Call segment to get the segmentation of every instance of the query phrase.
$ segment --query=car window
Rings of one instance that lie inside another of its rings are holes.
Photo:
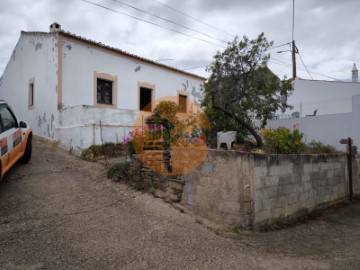
[[[16,127],[16,121],[12,114],[7,107],[1,106],[0,109],[0,113],[3,125],[4,131],[8,130],[12,128]]]
[[[5,131],[4,130],[2,123],[2,118],[0,113],[0,134]]]

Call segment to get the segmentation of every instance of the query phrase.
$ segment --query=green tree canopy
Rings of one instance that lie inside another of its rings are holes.
[[[268,51],[274,42],[268,42],[262,32],[255,40],[249,40],[245,35],[240,43],[236,37],[223,52],[219,52],[214,56],[214,60],[208,68],[211,74],[208,80],[204,85],[204,90],[205,96],[203,104],[206,108],[206,112],[211,112],[209,116],[210,121],[223,118],[225,117],[232,126],[241,126],[254,136],[258,146],[264,145],[261,138],[256,130],[255,124],[255,120],[259,120],[262,126],[266,125],[267,120],[271,119],[274,112],[281,108],[291,107],[286,102],[286,98],[292,90],[291,82],[284,80],[282,81],[268,69],[267,64],[270,58]]]

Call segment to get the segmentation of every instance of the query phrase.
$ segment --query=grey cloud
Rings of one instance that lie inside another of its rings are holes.
[[[18,39],[21,30],[32,31],[47,31],[50,24],[55,21],[59,22],[64,30],[152,59],[159,57],[173,58],[177,59],[167,64],[182,68],[199,66],[206,62],[210,63],[215,52],[223,48],[193,39],[90,5],[79,0],[40,0],[36,1],[16,0],[1,0],[0,5],[0,17],[8,23],[0,25],[0,33],[2,40],[0,47],[0,73],[1,75],[9,56],[4,51],[11,53]],[[340,78],[348,76],[347,64],[351,67],[353,62],[360,62],[358,27],[356,20],[359,6],[357,0],[295,0],[295,40],[305,63],[315,71]],[[277,45],[291,41],[292,11],[292,0],[228,0],[224,1],[214,0],[180,1],[176,0],[157,0],[232,34],[254,38],[262,32]],[[137,7],[218,38],[231,41],[233,37],[199,22],[191,19],[148,0],[121,0]],[[91,0],[143,19],[149,20],[196,37],[207,39],[206,37],[125,7],[110,0]],[[291,75],[291,58],[289,53],[277,54],[275,50],[272,55],[278,60],[277,64],[272,63],[271,68],[280,75]],[[204,76],[205,72],[200,69],[191,71]],[[308,78],[307,73],[299,70],[299,75]]]

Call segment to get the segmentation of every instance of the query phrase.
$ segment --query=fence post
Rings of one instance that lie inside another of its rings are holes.
[[[352,202],[353,194],[353,187],[352,170],[352,140],[349,136],[348,141],[347,148],[348,164],[349,182],[349,201]]]

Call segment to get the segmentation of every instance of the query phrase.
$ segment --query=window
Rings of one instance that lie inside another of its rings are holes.
[[[116,75],[112,75],[107,73],[100,73],[94,70],[93,81],[93,98],[95,107],[108,108],[113,108],[111,109],[117,108],[117,94],[118,88],[117,83],[118,79]]]
[[[1,106],[0,109],[1,123],[4,131],[11,129],[12,128],[16,128],[18,127],[16,119],[11,112],[6,106]]]
[[[29,97],[28,101],[28,105],[29,109],[32,109],[34,106],[34,82],[30,82],[29,84],[28,99]]]
[[[113,82],[111,81],[98,78],[97,81],[97,103],[108,104],[113,104],[113,94],[112,96],[113,90]]]
[[[179,112],[184,113],[188,112],[187,111],[187,96],[183,95],[179,95],[179,105],[180,109]]]
[[[147,88],[143,87],[140,87],[140,110],[145,111],[152,111],[152,89]]]

